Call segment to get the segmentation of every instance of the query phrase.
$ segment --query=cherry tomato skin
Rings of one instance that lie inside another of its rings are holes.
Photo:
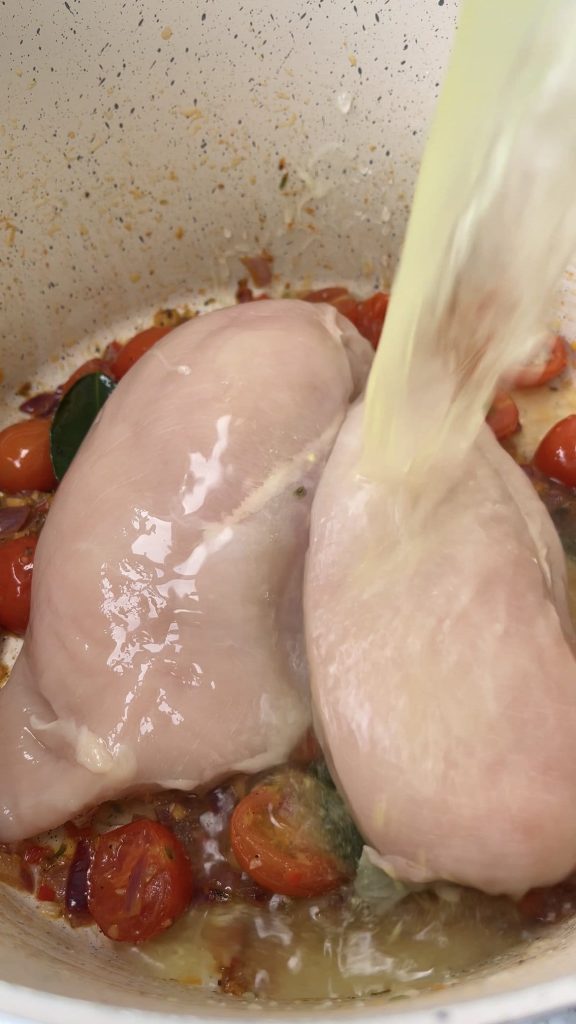
[[[488,414],[486,420],[496,436],[498,440],[503,440],[512,435],[519,429],[520,425],[519,413],[515,402],[508,393],[500,392],[496,396]]]
[[[70,376],[62,387],[62,395],[66,394],[79,379],[92,373],[102,373],[110,375],[111,371],[110,365],[103,358],[94,358],[85,362],[75,371]]]
[[[37,844],[32,844],[26,847],[22,855],[24,861],[28,864],[39,864],[51,857],[52,851],[50,847],[46,846],[41,846]]]
[[[526,366],[521,368],[514,377],[513,386],[519,389],[531,388],[544,385],[558,376],[566,370],[568,359],[566,345],[563,339],[559,335],[555,340],[546,359],[543,363],[536,360]]]
[[[0,543],[0,627],[19,636],[24,634],[29,621],[32,573],[37,537],[33,536],[25,536]]]
[[[96,841],[89,871],[88,904],[90,913],[103,932],[112,940],[136,943],[145,941],[165,930],[186,910],[193,893],[193,886],[191,869],[181,844],[171,831],[159,823],[142,819],[103,834]]]
[[[558,422],[545,436],[540,443],[533,460],[535,467],[548,477],[569,487],[576,487],[576,415],[573,414]]]
[[[254,789],[236,805],[231,820],[231,844],[233,852],[242,869],[265,890],[295,898],[311,898],[339,887],[348,877],[337,858],[302,835],[298,822],[292,822],[282,814],[282,792],[276,785],[264,783]]]
[[[163,327],[151,327],[137,334],[123,346],[111,365],[112,375],[119,381],[143,355],[174,328],[170,326]]]
[[[358,303],[357,310],[353,320],[358,330],[372,345],[376,349],[380,339],[389,303],[389,295],[382,292],[376,292],[373,296]]]
[[[52,886],[42,883],[39,887],[36,895],[38,900],[44,902],[53,902],[56,900],[56,896],[55,891]]]
[[[9,493],[31,490],[50,491],[57,487],[50,456],[50,419],[31,419],[13,424],[0,432],[0,490]]]

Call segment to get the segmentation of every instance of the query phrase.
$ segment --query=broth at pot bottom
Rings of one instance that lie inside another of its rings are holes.
[[[343,998],[385,993],[392,999],[444,986],[457,980],[460,975],[518,946],[536,931],[526,927],[514,905],[506,899],[491,899],[472,892],[451,890],[444,897],[429,893],[414,894],[390,910],[379,910],[377,904],[353,904],[331,897],[268,907],[238,904],[196,908],[161,938],[119,953],[146,972],[192,985],[204,984],[239,997],[249,993],[276,1000]]]

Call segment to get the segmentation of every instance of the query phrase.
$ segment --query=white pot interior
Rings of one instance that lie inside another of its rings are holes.
[[[41,386],[62,378],[61,358],[77,366],[79,350],[126,335],[162,305],[227,298],[244,272],[239,257],[271,251],[279,293],[285,284],[354,283],[358,292],[389,283],[403,232],[420,153],[454,26],[457,0],[359,0],[348,3],[325,0],[259,0],[251,7],[226,0],[113,2],[6,3],[1,17],[3,114],[0,139],[4,155],[0,211],[2,313],[0,319],[1,421],[14,419],[15,389],[28,379]],[[131,1020],[112,1007],[146,1009],[162,1020],[172,1013],[191,1020],[254,1016],[256,1008],[134,974],[107,941],[47,919],[17,894],[1,889],[0,1012],[18,1019],[53,1022]],[[488,964],[450,989],[407,1002],[267,1009],[264,1015],[305,1020],[311,1015],[340,1020],[423,1014],[427,1019],[501,1020],[576,1002],[575,939],[569,926],[555,931],[504,962]],[[98,1008],[46,997],[45,993],[103,1004]]]

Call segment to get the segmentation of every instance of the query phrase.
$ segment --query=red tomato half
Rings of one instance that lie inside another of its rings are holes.
[[[236,807],[231,818],[231,845],[238,863],[260,886],[272,892],[296,898],[314,897],[338,887],[346,881],[349,875],[339,858],[332,852],[315,832],[317,813],[299,798],[298,785],[285,784],[285,775],[255,787]]]
[[[159,823],[142,819],[103,834],[97,839],[89,872],[88,906],[93,918],[104,933],[113,940],[139,943],[151,938],[170,927],[187,908],[193,893],[193,886],[191,869],[181,844],[171,831]]]
[[[50,433],[51,421],[47,419],[32,419],[13,424],[0,432],[0,490],[10,493],[28,490],[50,491],[55,488],[56,482],[50,456]]]
[[[30,596],[34,556],[38,538],[34,536],[25,536],[0,543],[0,627],[17,635],[23,635],[27,627],[30,611]]]
[[[545,359],[537,359],[519,370],[515,375],[511,386],[520,389],[536,387],[546,384],[565,371],[568,362],[566,344],[559,335],[545,354]]]
[[[503,440],[516,432],[520,426],[519,414],[517,406],[511,396],[503,392],[499,392],[496,396],[488,414],[486,418],[488,424],[491,428],[498,439]]]
[[[538,447],[533,460],[535,467],[548,477],[570,487],[576,487],[576,415],[573,414],[558,422],[545,436]]]
[[[116,379],[120,380],[142,356],[160,340],[174,328],[170,326],[158,327],[154,326],[137,334],[123,346],[111,365],[112,374]]]
[[[36,895],[38,900],[42,902],[53,902],[56,900],[56,896],[55,891],[53,887],[42,882],[38,888]]]

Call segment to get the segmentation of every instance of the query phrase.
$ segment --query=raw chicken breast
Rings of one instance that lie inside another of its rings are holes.
[[[566,604],[564,556],[550,518],[523,472],[485,429],[437,503],[430,499],[424,519],[411,516],[421,497],[409,490],[410,476],[397,488],[358,475],[362,444],[362,408],[349,412],[314,499],[305,591],[305,609],[312,692],[318,729],[336,779],[380,865],[396,877],[415,882],[445,879],[493,893],[521,894],[529,888],[560,882],[576,865],[576,671],[572,632]]]
[[[16,840],[60,823],[96,801],[158,786],[193,789],[234,771],[256,771],[283,761],[310,721],[302,632],[301,589],[311,501],[317,481],[349,403],[362,386],[371,361],[370,347],[331,307],[271,300],[208,314],[177,329],[134,367],[110,398],[59,489],[38,546],[33,585],[31,624],[12,676],[0,695],[0,840]]]

